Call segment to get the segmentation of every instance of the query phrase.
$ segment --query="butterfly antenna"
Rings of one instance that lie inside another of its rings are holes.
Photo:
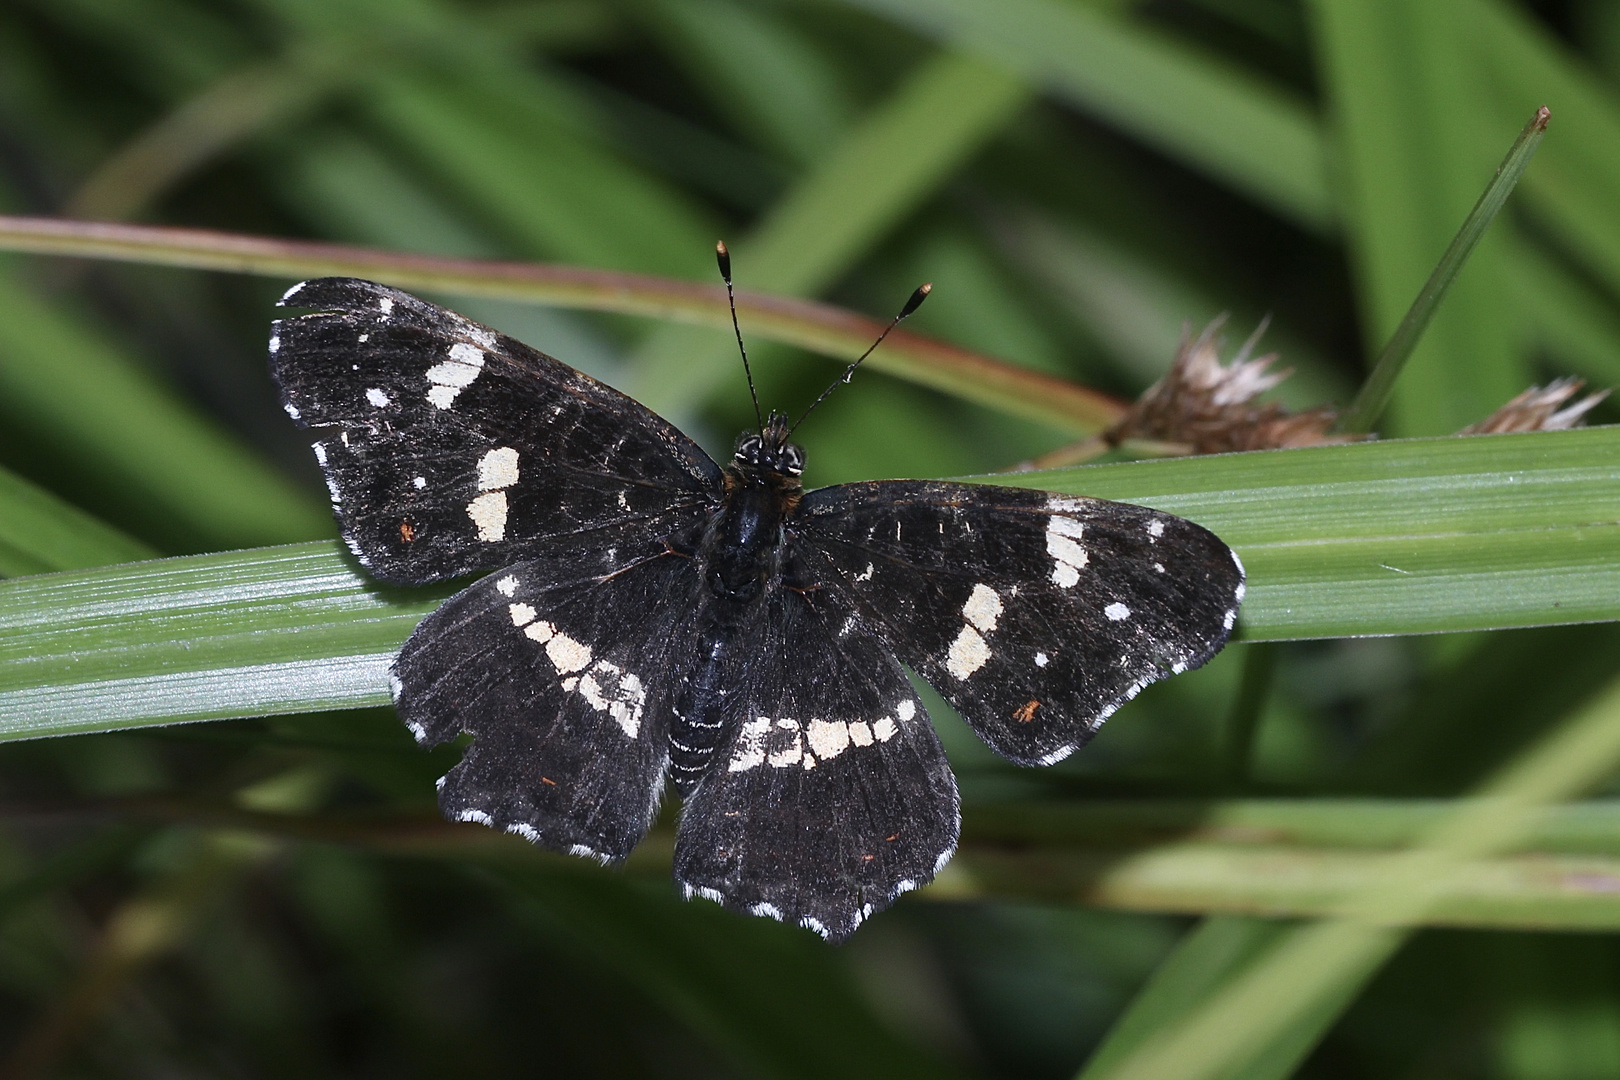
[[[804,412],[789,430],[789,436],[807,418],[811,411],[829,396],[837,386],[849,383],[855,371],[867,357],[871,355],[897,325],[916,311],[932,290],[932,282],[924,284],[917,288],[899,312],[861,356],[847,366],[841,376],[834,380]]]
[[[747,354],[741,333],[735,306],[729,250],[723,241],[718,241],[716,245],[717,263],[726,287],[729,307],[735,335],[743,363],[759,429],[763,434],[764,424]]]

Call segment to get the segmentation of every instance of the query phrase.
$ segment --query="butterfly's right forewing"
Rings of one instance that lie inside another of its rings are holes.
[[[683,507],[714,504],[720,496],[720,470],[699,447],[638,402],[527,346],[401,291],[357,279],[331,278],[308,281],[288,292],[281,304],[320,310],[274,324],[270,362],[287,411],[300,425],[323,430],[314,444],[346,541],[370,571],[389,581],[420,583],[510,564],[526,556],[530,542],[547,537],[588,534],[603,549],[613,546],[616,531]]]

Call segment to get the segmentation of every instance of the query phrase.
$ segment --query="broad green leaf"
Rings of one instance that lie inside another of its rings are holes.
[[[1249,566],[1250,582],[1240,625],[1249,639],[1413,633],[1620,618],[1620,426],[1555,433],[1407,441],[1127,464],[997,477],[999,481],[1141,502],[1200,521],[1225,536]],[[386,665],[415,622],[449,590],[386,590],[365,579],[335,545],[306,545],[148,563],[89,573],[18,579],[0,586],[0,737],[21,737],[169,722],[380,704],[388,700]]]

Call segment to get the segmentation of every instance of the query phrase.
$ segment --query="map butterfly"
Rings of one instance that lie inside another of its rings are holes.
[[[421,621],[392,665],[398,715],[424,746],[473,735],[462,761],[438,782],[445,816],[504,829],[550,849],[612,862],[625,858],[651,826],[667,782],[683,798],[673,869],[685,892],[842,939],[902,893],[929,882],[953,855],[960,829],[956,780],[903,664],[933,686],[996,753],[1023,765],[1052,765],[1086,742],[1109,715],[1151,681],[1201,665],[1227,641],[1245,588],[1237,556],[1205,528],[1149,508],[1027,489],[921,480],[861,482],[803,491],[804,456],[778,413],[740,437],[726,467],[641,404],[539,351],[402,291],[359,279],[321,278],[293,286],[279,304],[314,311],[275,322],[270,366],[291,419],[320,433],[314,445],[346,543],[371,574],[389,583],[422,584],[493,569]]]

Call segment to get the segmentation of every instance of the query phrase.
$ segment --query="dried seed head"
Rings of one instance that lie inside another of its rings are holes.
[[[1278,355],[1273,353],[1252,359],[1248,357],[1265,326],[1264,322],[1228,366],[1221,363],[1216,336],[1225,316],[1213,320],[1196,338],[1185,335],[1169,372],[1139,398],[1123,419],[1106,434],[1107,441],[1115,446],[1127,439],[1148,439],[1185,445],[1195,454],[1344,443],[1360,437],[1328,433],[1337,414],[1327,405],[1295,414],[1276,403],[1257,404],[1254,399],[1286,379],[1292,370],[1270,371]]]
[[[1584,385],[1584,381],[1574,377],[1562,377],[1551,382],[1545,387],[1531,387],[1515,397],[1484,419],[1463,429],[1459,434],[1465,435],[1516,432],[1563,430],[1583,425],[1586,413],[1609,395],[1609,390],[1598,391],[1564,408],[1558,408],[1578,393]]]

